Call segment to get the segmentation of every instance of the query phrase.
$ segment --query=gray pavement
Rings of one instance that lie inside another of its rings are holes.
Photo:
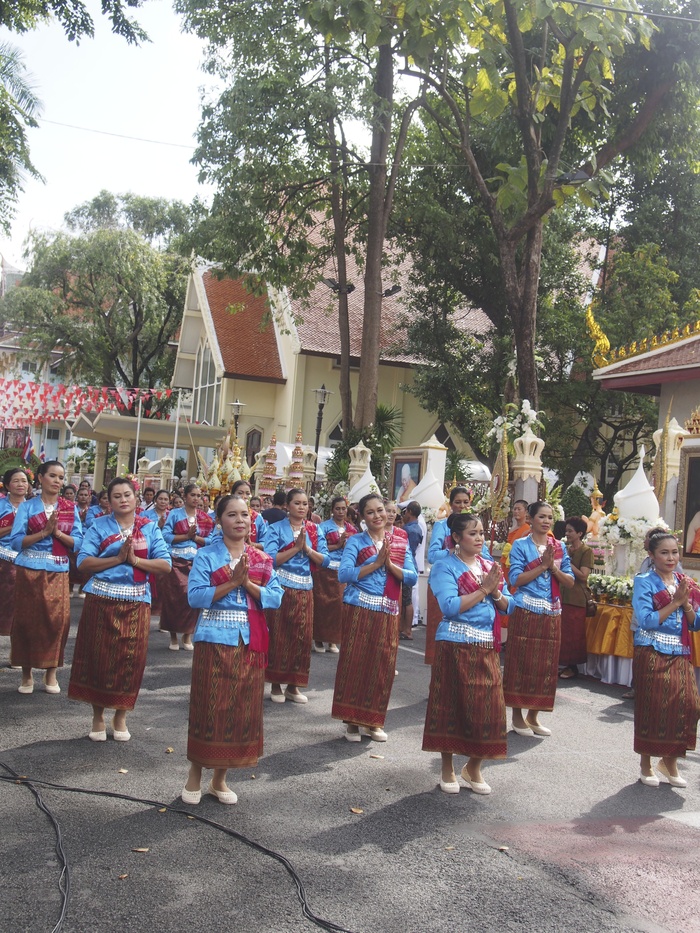
[[[508,761],[485,765],[493,795],[479,798],[464,788],[456,797],[438,791],[439,759],[420,750],[429,678],[422,656],[424,628],[410,647],[402,642],[387,725],[388,743],[348,744],[329,714],[337,656],[313,654],[308,706],[265,704],[265,754],[258,767],[230,774],[240,802],[229,808],[206,796],[198,807],[184,808],[178,796],[186,777],[186,733],[191,653],[168,651],[168,638],[152,626],[147,670],[137,708],[129,717],[130,743],[89,743],[89,707],[67,700],[68,674],[81,600],[74,600],[66,669],[58,675],[64,692],[55,698],[38,687],[30,697],[18,695],[19,673],[0,668],[0,760],[24,775],[66,785],[118,792],[178,806],[226,826],[289,858],[304,883],[311,912],[354,933],[429,933],[440,931],[645,931],[700,931],[699,855],[700,831],[700,757],[693,752],[682,767],[688,789],[646,788],[637,782],[638,760],[632,751],[632,704],[621,700],[623,689],[587,679],[562,682],[554,714],[542,717],[555,733],[550,739],[521,738],[510,732]],[[305,933],[319,928],[303,916],[292,880],[279,863],[218,830],[157,807],[101,797],[40,790],[61,826],[72,886],[64,933],[193,933],[233,929],[240,933]],[[52,931],[60,913],[54,833],[26,787],[0,782],[0,930],[4,933]],[[0,637],[0,665],[9,659],[9,639]]]

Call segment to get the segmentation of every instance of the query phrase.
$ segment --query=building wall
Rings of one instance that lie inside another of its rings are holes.
[[[662,384],[659,405],[659,428],[664,426],[669,407],[671,403],[671,416],[676,418],[681,427],[685,427],[685,422],[689,419],[693,412],[700,404],[700,382],[692,380]]]

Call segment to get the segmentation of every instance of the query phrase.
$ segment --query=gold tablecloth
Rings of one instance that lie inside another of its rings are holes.
[[[632,611],[631,606],[599,605],[596,616],[586,618],[586,633],[587,649],[590,654],[610,655],[627,658],[633,658],[633,634],[630,630]],[[700,667],[700,632],[691,632],[691,659],[694,667]]]

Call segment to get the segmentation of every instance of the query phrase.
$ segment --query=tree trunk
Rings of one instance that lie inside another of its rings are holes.
[[[379,46],[377,68],[374,84],[375,100],[370,164],[369,169],[370,184],[368,206],[368,227],[364,290],[363,328],[362,337],[358,395],[355,417],[356,427],[366,427],[374,422],[378,395],[382,300],[382,260],[386,228],[385,195],[388,175],[387,168],[387,158],[391,134],[393,95],[393,57],[390,45]]]

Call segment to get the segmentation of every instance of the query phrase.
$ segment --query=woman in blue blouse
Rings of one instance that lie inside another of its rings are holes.
[[[291,489],[286,496],[288,517],[267,527],[265,550],[272,558],[284,591],[281,608],[267,611],[267,620],[270,633],[270,655],[266,678],[271,685],[271,701],[278,703],[291,702],[303,704],[308,702],[308,697],[300,692],[299,687],[308,686],[311,654],[313,623],[313,570],[319,566],[327,566],[330,560],[323,531],[313,522],[307,520],[308,500],[303,489]],[[286,690],[282,692],[282,684],[287,684]]]
[[[347,521],[347,503],[343,496],[335,496],[331,502],[331,518],[321,523],[320,528],[325,534],[330,560],[327,567],[318,569],[314,583],[314,651],[323,654],[326,650],[324,643],[328,643],[328,651],[335,654],[339,652],[338,645],[341,639],[341,627],[343,586],[338,579],[338,571],[343,550],[350,537],[356,533],[355,527]]]
[[[658,787],[659,781],[652,767],[651,756],[661,757],[656,769],[672,786],[685,787],[687,783],[678,773],[677,759],[696,747],[697,722],[700,717],[700,697],[690,661],[690,630],[697,631],[700,627],[700,590],[694,581],[678,572],[679,550],[676,538],[665,532],[658,532],[650,537],[648,548],[654,565],[651,571],[637,575],[634,580],[633,607],[637,623],[634,639],[633,675],[635,687],[634,749],[641,757],[641,783]]]
[[[31,668],[45,669],[44,684],[47,693],[58,694],[61,690],[56,678],[56,669],[63,666],[64,651],[70,626],[69,553],[80,548],[84,532],[75,504],[59,496],[64,480],[64,467],[59,461],[52,460],[41,464],[37,472],[41,493],[19,505],[8,544],[10,548],[18,553],[16,558],[15,615],[11,638],[11,665],[22,667],[22,683],[18,689],[21,694],[32,694],[34,687]]]
[[[513,709],[513,730],[520,735],[549,736],[552,732],[539,722],[538,712],[553,710],[557,684],[561,631],[561,609],[560,588],[574,586],[574,578],[568,553],[561,543],[549,535],[553,522],[553,510],[547,503],[539,501],[528,506],[531,523],[531,534],[514,542],[510,554],[509,585],[517,590],[515,594],[516,610],[509,621],[503,680],[505,703]],[[527,717],[523,717],[523,707],[529,710]]]
[[[499,659],[500,637],[497,612],[510,614],[515,604],[504,585],[499,564],[483,558],[481,552],[484,542],[483,526],[477,515],[452,514],[447,520],[454,546],[449,555],[433,565],[429,582],[442,611],[442,620],[438,624],[422,750],[440,752],[442,756],[440,787],[444,793],[458,793],[460,788],[454,772],[453,754],[467,755],[469,760],[460,774],[475,793],[490,794],[491,788],[482,778],[481,764],[484,759],[506,758],[506,716]]]
[[[453,542],[447,526],[447,519],[443,519],[434,523],[431,533],[428,551],[428,561],[432,565],[446,558],[451,552],[453,548]],[[435,647],[435,634],[441,618],[441,612],[432,590],[428,587],[426,641],[424,662],[429,665],[433,662]],[[471,499],[469,492],[465,486],[455,486],[450,490],[449,503],[453,514],[459,514],[468,510]]]
[[[111,513],[96,519],[88,530],[78,555],[78,567],[90,577],[84,587],[86,598],[78,629],[69,687],[69,698],[92,704],[93,718],[89,738],[93,741],[105,741],[107,737],[104,718],[105,707],[116,710],[112,725],[114,740],[127,742],[131,737],[126,725],[126,713],[134,708],[141,684],[146,663],[151,601],[149,579],[152,574],[168,573],[171,567],[169,551],[156,524],[145,515],[137,514],[138,502],[134,487],[129,479],[121,477],[111,480],[108,490]]]
[[[190,604],[199,611],[194,643],[188,738],[189,777],[181,795],[184,802],[194,804],[200,803],[202,769],[213,768],[214,774],[208,789],[223,804],[236,804],[237,796],[226,784],[227,769],[233,767],[254,767],[263,749],[263,713],[264,671],[269,641],[263,609],[277,609],[281,604],[283,592],[270,557],[246,542],[251,531],[251,517],[246,500],[236,495],[222,497],[217,506],[217,517],[222,529],[222,539],[201,550],[195,557],[189,579],[188,596]]]
[[[179,651],[178,633],[182,635],[182,647],[189,652],[193,650],[192,635],[197,623],[197,612],[187,605],[188,580],[193,560],[199,549],[205,546],[214,529],[214,522],[201,508],[202,500],[201,491],[196,484],[188,484],[184,490],[184,506],[170,510],[161,533],[170,549],[172,561],[172,573],[163,581],[159,591],[161,599],[160,630],[170,632],[170,650]]]
[[[387,516],[382,498],[374,493],[360,499],[359,512],[368,530],[351,537],[343,551],[338,575],[340,582],[345,584],[342,629],[343,633],[334,690],[332,716],[347,723],[346,740],[354,742],[361,742],[361,730],[375,741],[384,742],[388,738],[383,728],[394,678],[399,636],[399,614],[401,606],[401,583],[412,586],[417,582],[417,573],[406,535],[396,530],[387,531]]]
[[[10,468],[3,476],[4,497],[0,498],[0,635],[10,636],[14,619],[15,595],[15,580],[16,574],[14,564],[17,552],[7,546],[18,508],[26,499],[30,486],[27,472],[20,468]]]
[[[105,515],[109,514],[110,510],[109,496],[107,490],[104,489],[99,492],[97,504],[90,506],[87,512],[85,522],[85,529],[89,529],[96,519]]]

